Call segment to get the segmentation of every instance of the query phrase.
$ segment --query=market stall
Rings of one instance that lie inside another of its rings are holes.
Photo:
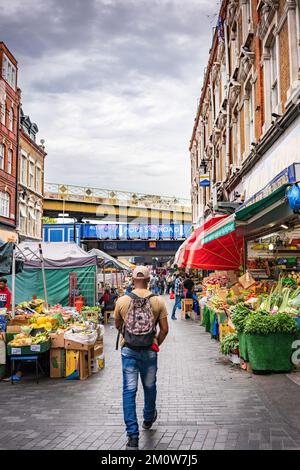
[[[124,283],[125,275],[130,272],[131,272],[131,268],[117,259],[98,249],[93,249],[89,251],[89,255],[96,256],[97,260],[97,284],[103,287],[99,290],[102,292],[105,286],[121,288]]]
[[[16,303],[20,303],[29,299],[33,296],[40,298],[45,298],[45,288],[47,292],[47,301],[50,305],[54,305],[58,303],[64,306],[70,305],[72,300],[76,297],[82,297],[82,302],[88,305],[95,305],[96,301],[96,257],[87,253],[74,243],[46,243],[24,242],[17,246],[16,259],[22,259],[24,264],[23,271],[15,275],[15,295]],[[8,282],[11,287],[13,284],[13,276],[8,276]],[[42,258],[39,251],[42,250]]]
[[[25,363],[34,362],[36,369],[36,379],[38,382],[40,372],[52,378],[65,378],[69,380],[79,379],[84,380],[91,376],[93,372],[97,372],[104,367],[103,338],[104,328],[99,322],[100,309],[96,307],[84,307],[78,311],[74,308],[57,305],[51,307],[42,299],[33,299],[16,306],[14,318],[9,310],[1,314],[1,332],[0,344],[5,346],[4,353],[1,358],[0,377],[9,376],[12,383],[21,379],[18,373],[24,369]],[[16,363],[19,366],[15,374]]]

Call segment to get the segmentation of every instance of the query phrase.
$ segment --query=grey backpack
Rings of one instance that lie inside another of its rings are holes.
[[[146,349],[150,349],[156,334],[156,325],[150,300],[153,295],[152,294],[145,298],[140,297],[133,293],[129,293],[131,300],[129,307],[126,321],[124,323],[122,332],[125,342],[125,346],[130,348],[139,350]]]

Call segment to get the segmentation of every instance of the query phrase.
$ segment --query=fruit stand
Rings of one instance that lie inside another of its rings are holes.
[[[37,356],[37,360],[42,360],[46,365],[46,369],[51,378],[86,379],[104,367],[103,340],[104,327],[99,323],[100,313],[100,308],[94,307],[84,307],[80,313],[73,308],[65,308],[60,305],[50,307],[41,299],[34,300],[17,305],[15,309],[15,316],[10,312],[3,313],[1,324],[3,328],[0,341],[6,345],[6,351],[5,364],[13,360],[29,360],[31,356]],[[6,367],[6,375],[10,369]],[[2,376],[5,374],[2,366]],[[5,323],[3,317],[7,318]]]

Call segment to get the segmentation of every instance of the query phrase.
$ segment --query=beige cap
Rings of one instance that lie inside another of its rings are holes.
[[[138,266],[134,269],[133,274],[133,279],[149,279],[150,277],[150,273],[149,269],[145,266]]]

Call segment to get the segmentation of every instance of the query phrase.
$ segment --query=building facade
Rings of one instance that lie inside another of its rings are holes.
[[[25,115],[21,108],[20,121],[20,136],[19,169],[18,173],[19,177],[19,219],[18,228],[20,241],[38,240],[42,240],[42,223],[44,192],[44,163],[46,155],[43,139],[39,145],[36,141],[38,130],[37,125],[31,121],[29,116]]]
[[[17,61],[2,41],[0,43],[0,241],[4,242],[17,240],[16,226],[17,224],[17,171],[18,149],[18,126],[20,103],[20,92],[17,86],[18,80],[18,68]]]
[[[191,195],[193,211],[193,223],[196,227],[209,214],[217,211],[231,213],[245,200],[249,199],[264,187],[283,170],[293,163],[300,161],[299,149],[300,141],[300,73],[300,0],[224,0],[221,6],[218,23],[214,33],[190,145],[191,171]]]

